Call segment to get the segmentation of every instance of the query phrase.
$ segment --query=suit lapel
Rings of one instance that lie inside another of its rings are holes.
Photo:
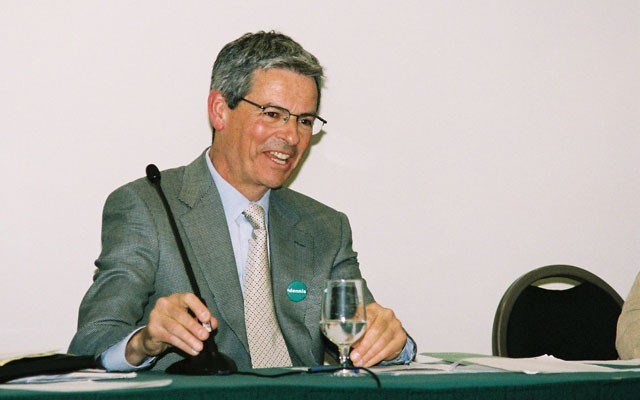
[[[186,167],[182,189],[179,197],[182,202],[188,206],[189,210],[179,217],[179,221],[195,257],[192,261],[202,294],[210,309],[217,308],[218,317],[222,317],[239,338],[248,351],[244,318],[244,311],[243,300],[231,241],[221,201],[218,193],[203,156]]]
[[[310,234],[299,229],[297,225],[300,218],[293,210],[290,205],[283,202],[277,190],[271,192],[269,211],[269,226],[271,265],[274,301],[277,316],[287,343],[294,344],[288,349],[300,352],[297,356],[305,364],[313,362],[311,330],[318,329],[318,320],[308,320],[308,311],[313,301],[309,295],[304,300],[297,302],[290,300],[287,294],[287,288],[292,282],[297,281],[303,282],[310,291],[314,287],[313,238]]]
[[[249,352],[244,319],[244,304],[234,254],[221,200],[203,155],[186,167],[179,199],[186,207],[184,213],[176,218],[186,240],[185,244],[194,256],[191,261],[204,300],[218,318],[222,318]],[[269,239],[274,301],[277,317],[293,357],[306,366],[316,363],[313,353],[313,339],[319,330],[318,307],[323,278],[317,274],[313,261],[314,236],[299,227],[300,216],[295,212],[295,206],[284,200],[277,189],[271,192],[269,211]],[[308,289],[308,296],[300,302],[291,301],[287,295],[287,287],[294,281],[304,282]]]

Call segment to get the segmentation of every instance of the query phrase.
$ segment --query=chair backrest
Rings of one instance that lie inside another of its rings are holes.
[[[533,270],[520,277],[507,289],[498,306],[494,320],[492,340],[493,354],[504,357],[531,357],[547,354],[566,360],[609,360],[619,358],[615,348],[616,324],[622,308],[623,300],[615,290],[599,277],[583,269],[567,265],[550,265]],[[553,290],[540,287],[535,283],[567,283],[567,279],[575,286],[562,290]]]

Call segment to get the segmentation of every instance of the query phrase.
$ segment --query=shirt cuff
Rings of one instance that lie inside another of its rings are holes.
[[[134,366],[127,362],[125,354],[127,344],[132,336],[145,327],[142,327],[135,330],[119,342],[108,348],[101,354],[101,362],[103,367],[108,371],[135,371],[149,368],[155,361],[157,357],[150,357],[144,360],[143,363],[138,366]]]

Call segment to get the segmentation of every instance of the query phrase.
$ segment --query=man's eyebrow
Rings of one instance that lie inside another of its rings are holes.
[[[305,116],[312,116],[316,117],[320,115],[317,114],[317,109],[313,111],[302,112],[296,115]],[[269,106],[283,109],[289,111],[289,113],[293,113],[292,112],[289,108],[270,102],[265,105],[265,106]]]

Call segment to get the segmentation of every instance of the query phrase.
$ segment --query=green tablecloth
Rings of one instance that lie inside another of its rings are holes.
[[[60,393],[7,390],[0,390],[0,399],[149,399],[158,400],[203,399],[299,400],[304,399],[358,400],[393,399],[555,399],[640,399],[640,372],[623,371],[611,373],[578,373],[529,375],[518,373],[445,373],[429,375],[380,376],[381,388],[377,388],[375,382],[371,377],[343,378],[334,377],[327,374],[303,375],[269,378],[237,375],[231,376],[212,376],[198,377],[169,375],[157,372],[141,372],[135,380],[173,379],[172,384],[166,387],[102,392]]]

